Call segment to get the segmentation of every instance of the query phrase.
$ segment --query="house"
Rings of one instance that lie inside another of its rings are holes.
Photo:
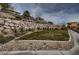
[[[78,26],[79,23],[77,22],[69,22],[71,23],[67,23],[67,27],[70,28],[78,28],[79,24]]]

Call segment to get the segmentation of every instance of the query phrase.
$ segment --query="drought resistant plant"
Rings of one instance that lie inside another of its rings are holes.
[[[3,44],[8,42],[12,40],[13,39],[15,38],[11,36],[5,37],[1,35],[0,36],[0,44]]]
[[[52,29],[54,30],[45,30],[37,32],[32,33],[28,35],[24,36],[18,40],[49,40],[62,41],[66,41],[70,38],[69,37],[67,30],[56,30]]]

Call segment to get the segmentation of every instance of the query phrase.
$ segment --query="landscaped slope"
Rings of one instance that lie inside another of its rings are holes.
[[[61,41],[65,41],[69,40],[69,36],[67,30],[42,30],[44,31],[40,31],[32,33],[21,38],[18,40],[48,40]]]

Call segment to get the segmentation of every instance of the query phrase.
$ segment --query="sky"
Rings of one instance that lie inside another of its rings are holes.
[[[55,24],[65,24],[69,22],[79,22],[79,4],[77,3],[68,3],[70,4],[66,3],[12,3],[14,4],[10,4],[15,8],[15,10],[21,13],[22,15],[24,11],[27,10],[30,12],[31,16],[35,17],[34,18],[39,16],[43,18],[47,21],[51,21]]]

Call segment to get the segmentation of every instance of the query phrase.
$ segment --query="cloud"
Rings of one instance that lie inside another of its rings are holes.
[[[73,13],[79,13],[79,4],[75,3],[77,4],[73,3],[68,3],[70,4],[66,3],[56,3],[58,4],[54,3],[49,3],[47,4],[40,4],[40,7],[44,9],[42,10],[47,13],[54,13],[59,12],[63,10],[65,14],[66,13],[70,13],[68,14]]]
[[[56,24],[65,24],[69,22],[79,22],[79,14],[69,14],[65,13],[62,11],[58,13],[50,13],[52,14],[47,13],[42,16],[43,18],[44,16],[45,20],[54,22]]]
[[[33,17],[37,17],[40,16],[41,17],[43,13],[42,7],[41,9],[39,5],[35,5],[35,7],[31,9],[31,14]]]
[[[56,24],[62,24],[62,23],[66,24],[68,22],[75,21],[79,22],[79,4],[75,3],[77,4],[73,3],[68,3],[70,4],[66,3],[56,3],[58,4],[54,3],[40,3],[38,4],[34,3],[30,4],[32,3],[28,4],[30,3],[24,3],[26,4],[22,3],[24,4],[19,3],[21,4],[17,3],[19,4],[12,4],[16,7],[17,11],[18,11],[22,13],[23,13],[24,10],[29,10],[29,11],[33,17],[41,16],[42,17],[47,21],[51,21],[55,23]]]

